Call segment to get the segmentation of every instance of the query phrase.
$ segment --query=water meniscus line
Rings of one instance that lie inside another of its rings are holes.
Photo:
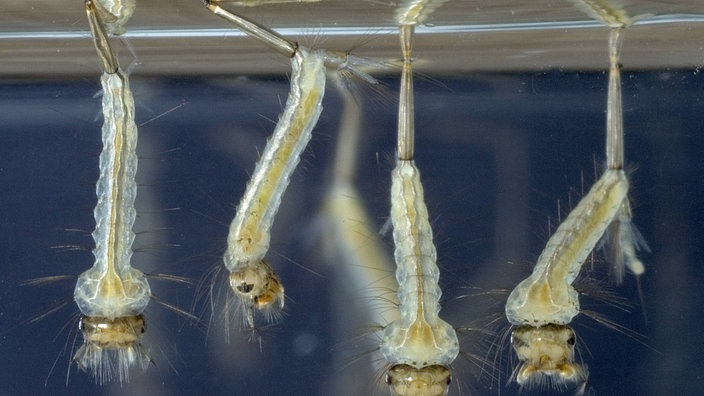
[[[604,26],[600,22],[589,20],[577,20],[573,21],[529,22],[474,24],[455,24],[426,26],[422,25],[416,26],[415,35],[451,34],[529,31],[579,29],[596,28]],[[134,28],[124,33],[120,36],[129,39],[168,39],[229,38],[244,37],[246,33],[230,29],[214,28],[170,28],[148,29]],[[85,39],[86,31],[55,30],[57,31],[27,32],[0,32],[0,41],[7,40],[58,40]],[[683,14],[665,14],[657,15],[635,21],[631,26],[692,23],[704,23],[704,14]],[[322,36],[360,36],[369,34],[369,26],[350,26],[344,27],[323,26],[314,28],[316,32]],[[310,28],[300,27],[285,27],[276,29],[277,33],[283,36],[302,36],[310,33]],[[388,26],[375,28],[374,35],[397,35],[397,27]]]

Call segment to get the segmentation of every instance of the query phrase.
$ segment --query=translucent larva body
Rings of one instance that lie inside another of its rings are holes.
[[[299,48],[292,59],[291,90],[286,106],[274,132],[263,152],[238,207],[235,218],[231,224],[228,239],[228,247],[224,257],[225,265],[231,273],[230,284],[247,308],[247,323],[253,328],[252,308],[264,309],[278,304],[281,309],[284,303],[284,289],[275,272],[264,260],[269,247],[271,227],[292,173],[299,161],[302,152],[311,138],[313,129],[322,110],[322,101],[325,84],[325,66],[322,52],[312,52]]]
[[[628,183],[624,171],[606,171],[561,224],[546,244],[531,275],[516,286],[508,297],[506,305],[506,316],[510,323],[516,325],[530,325],[538,327],[550,324],[569,324],[579,312],[578,294],[572,285],[584,262],[615,217],[628,191]]]
[[[92,372],[97,382],[102,383],[113,380],[125,381],[129,380],[129,368],[134,365],[144,368],[151,361],[141,346],[141,339],[146,327],[142,313],[149,302],[151,294],[149,285],[144,274],[131,266],[132,246],[135,236],[132,229],[136,215],[134,205],[137,187],[135,179],[138,161],[136,153],[137,127],[134,121],[134,104],[127,76],[120,68],[109,44],[103,23],[92,1],[88,0],[85,5],[96,48],[104,68],[101,80],[103,91],[102,103],[104,122],[102,130],[103,149],[99,161],[99,178],[96,189],[98,201],[94,211],[96,227],[93,233],[95,261],[93,267],[79,275],[74,292],[74,300],[83,314],[79,327],[84,336],[84,343],[75,354],[74,359],[80,368]]]
[[[440,272],[436,262],[437,256],[419,172],[413,160],[415,144],[412,48],[415,25],[421,22],[442,2],[406,1],[399,6],[396,15],[403,60],[398,116],[397,156],[396,166],[391,175],[391,218],[393,229],[400,318],[386,326],[379,349],[385,359],[391,366],[387,372],[387,383],[392,394],[400,396],[419,395],[446,395],[451,381],[450,366],[459,353],[459,342],[454,328],[439,317],[441,292],[439,284]]]

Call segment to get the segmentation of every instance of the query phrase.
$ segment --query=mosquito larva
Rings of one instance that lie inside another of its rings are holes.
[[[248,308],[247,321],[250,327],[254,326],[251,308],[264,309],[269,306],[278,304],[280,309],[284,306],[283,287],[277,276],[264,260],[269,246],[271,228],[283,194],[289,182],[290,176],[299,161],[301,154],[311,137],[313,129],[322,110],[321,104],[325,85],[325,69],[322,53],[312,52],[299,48],[292,59],[291,93],[273,134],[266,146],[237,209],[236,216],[230,227],[228,246],[224,259],[226,267],[231,271],[230,280],[231,287],[242,295]]]
[[[116,57],[109,44],[103,23],[92,0],[86,0],[86,10],[95,45],[104,70],[101,80],[103,91],[103,109],[104,123],[102,129],[103,150],[100,156],[100,174],[97,186],[98,202],[94,211],[96,226],[93,236],[96,246],[94,250],[95,262],[92,268],[79,275],[74,294],[74,298],[82,314],[79,327],[84,336],[84,343],[75,354],[74,359],[82,370],[91,372],[100,384],[116,379],[121,382],[129,380],[129,368],[135,365],[144,370],[151,360],[140,343],[146,327],[142,313],[150,301],[150,287],[144,274],[130,265],[135,234],[132,229],[135,219],[134,203],[137,189],[135,178],[137,167],[136,145],[137,141],[137,127],[134,121],[134,104],[127,76],[120,68]]]
[[[300,156],[309,141],[321,111],[326,79],[326,66],[348,70],[366,80],[374,80],[371,76],[355,67],[359,59],[348,54],[335,51],[311,50],[284,38],[274,31],[221,8],[216,1],[202,0],[211,12],[233,23],[242,31],[292,60],[291,91],[283,113],[262,154],[238,207],[236,215],[230,227],[227,250],[224,259],[226,267],[230,270],[230,286],[240,298],[244,307],[246,323],[250,328],[254,327],[254,309],[275,316],[271,309],[282,309],[284,304],[284,288],[278,276],[264,259],[269,247],[270,230],[292,173],[300,160]]]
[[[623,10],[606,1],[581,1],[582,8],[611,27],[609,43],[610,67],[607,112],[606,152],[607,156],[607,169],[587,194],[571,212],[550,239],[540,256],[532,274],[514,288],[506,302],[505,314],[511,324],[517,326],[512,333],[512,343],[521,363],[516,372],[516,380],[521,385],[538,384],[543,377],[551,378],[558,384],[586,381],[586,371],[574,361],[574,346],[576,342],[574,331],[568,326],[580,310],[578,294],[572,285],[586,259],[600,240],[610,244],[614,255],[612,263],[618,282],[622,280],[624,264],[636,275],[642,274],[645,268],[635,254],[635,249],[647,247],[631,222],[631,210],[627,196],[629,188],[628,180],[623,168],[624,153],[623,146],[623,128],[619,56],[624,28],[633,22]]]
[[[575,338],[573,330],[568,326],[580,310],[578,295],[572,284],[578,275],[583,264],[619,210],[620,204],[625,198],[628,190],[628,183],[623,171],[607,170],[561,224],[546,244],[531,275],[516,286],[507,299],[505,310],[508,321],[515,326],[512,336],[512,343],[521,363],[516,373],[516,380],[521,385],[539,384],[545,375],[559,383],[579,382],[586,379],[586,373],[574,360],[574,350]]]
[[[577,277],[583,264],[620,210],[628,192],[628,181],[623,170],[608,169],[561,224],[546,244],[531,275],[516,286],[508,297],[505,309],[506,317],[511,324],[517,326],[512,333],[512,343],[521,363],[515,374],[517,382],[521,385],[539,384],[543,378],[551,378],[557,383],[575,383],[586,380],[586,371],[574,361],[575,335],[569,324],[580,311],[578,295],[572,284]]]
[[[380,346],[381,353],[391,366],[387,372],[387,382],[393,395],[444,395],[448,392],[451,375],[449,367],[459,353],[459,342],[453,327],[439,317],[441,292],[438,282],[440,273],[436,262],[437,256],[419,172],[414,162],[414,113],[412,59],[412,47],[414,27],[418,21],[414,19],[411,23],[400,23],[400,38],[403,60],[398,121],[397,164],[392,173],[391,200],[391,215],[394,242],[400,318],[386,326]]]
[[[205,1],[206,6],[214,13],[234,23],[242,30],[291,58],[292,69],[291,78],[291,91],[283,113],[257,164],[238,207],[228,235],[228,246],[223,260],[230,273],[229,284],[239,298],[244,308],[246,324],[254,329],[254,309],[269,316],[277,314],[274,310],[284,308],[284,288],[278,276],[264,258],[269,248],[271,227],[292,173],[300,160],[300,156],[309,141],[322,109],[322,101],[325,88],[325,56],[323,51],[310,51],[289,41],[272,31],[220,8],[215,2]]]

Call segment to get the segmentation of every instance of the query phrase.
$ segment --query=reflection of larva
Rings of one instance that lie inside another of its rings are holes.
[[[375,326],[388,323],[398,318],[398,309],[389,307],[394,298],[397,286],[394,276],[394,264],[379,236],[375,222],[369,213],[355,183],[360,143],[367,135],[361,124],[364,117],[362,106],[362,97],[353,94],[343,76],[332,74],[334,84],[342,97],[343,110],[337,136],[332,175],[320,212],[321,236],[325,262],[334,273],[331,279],[332,301],[338,301],[345,306],[344,314],[335,315],[333,331],[337,338],[347,340],[349,336],[363,326]],[[353,358],[361,364],[350,364],[348,354],[340,348],[333,348],[333,365],[340,368],[335,371],[324,394],[369,394],[370,383],[358,380],[362,378],[372,378],[376,371],[377,356],[369,354],[368,359]],[[361,340],[355,339],[354,348],[358,350],[369,350],[378,348],[378,339],[365,338]]]
[[[93,236],[96,246],[93,252],[96,260],[93,267],[80,275],[74,293],[74,298],[83,315],[79,326],[84,336],[84,343],[77,351],[74,358],[80,368],[91,372],[99,383],[115,380],[128,381],[130,367],[135,366],[146,368],[150,360],[140,343],[145,329],[145,320],[142,314],[150,299],[150,287],[143,272],[131,267],[132,245],[135,235],[132,229],[135,219],[134,203],[137,189],[135,178],[137,167],[136,145],[137,141],[137,127],[134,121],[134,104],[126,74],[121,70],[109,44],[103,24],[92,0],[86,0],[86,9],[97,52],[104,68],[102,77],[104,122],[102,130],[103,151],[100,156],[100,174],[97,186],[98,202],[94,212],[96,226]]]
[[[136,6],[136,0],[95,0],[94,2],[95,11],[102,22],[106,31],[111,34],[118,35],[125,33],[125,29],[124,26],[132,16]]]
[[[343,77],[333,75],[336,88],[343,98],[343,112],[337,138],[333,170],[333,178],[327,191],[321,210],[325,231],[322,237],[325,244],[327,260],[339,274],[346,287],[345,291],[353,290],[364,310],[365,319],[360,325],[387,323],[398,318],[398,310],[389,310],[377,301],[380,294],[396,292],[397,286],[393,278],[393,264],[380,239],[373,220],[364,205],[354,181],[356,175],[358,150],[363,132],[360,124],[363,117],[361,98],[353,94]]]

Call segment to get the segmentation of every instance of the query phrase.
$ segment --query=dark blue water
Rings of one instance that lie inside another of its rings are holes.
[[[286,79],[236,79],[168,80],[135,78],[132,82],[140,127],[140,161],[134,265],[150,274],[174,274],[194,280],[191,286],[155,279],[151,280],[155,297],[203,318],[196,324],[152,301],[146,313],[148,330],[145,340],[155,364],[144,374],[135,373],[131,384],[97,387],[89,376],[72,366],[65,384],[73,349],[82,341],[77,332],[77,310],[71,299],[75,279],[61,280],[40,286],[20,286],[20,282],[39,277],[79,274],[92,264],[92,231],[100,140],[99,99],[91,97],[99,88],[97,78],[71,81],[4,81],[0,87],[0,269],[0,374],[0,394],[264,394],[364,394],[376,390],[374,369],[360,370],[370,360],[349,358],[370,350],[355,340],[353,328],[345,337],[333,332],[336,319],[351,314],[346,306],[333,305],[335,264],[322,259],[314,220],[328,180],[341,104],[335,92],[329,90],[318,127],[291,184],[275,226],[270,259],[284,281],[288,297],[282,323],[262,330],[262,344],[247,341],[248,335],[234,328],[226,345],[219,311],[210,325],[206,272],[220,263],[229,224],[248,177],[288,94]],[[600,73],[487,74],[466,79],[417,80],[417,164],[421,169],[438,251],[446,304],[444,315],[454,326],[486,321],[489,314],[501,311],[501,304],[473,298],[458,299],[470,285],[485,289],[510,288],[527,275],[553,229],[595,180],[603,163],[607,75]],[[589,368],[591,393],[599,395],[698,393],[702,386],[704,344],[699,329],[704,298],[701,291],[702,273],[704,170],[704,78],[690,71],[626,73],[623,79],[627,162],[631,173],[634,220],[654,252],[642,257],[648,268],[641,280],[648,322],[643,317],[633,276],[613,291],[632,305],[628,312],[584,299],[582,304],[643,337],[625,335],[581,315],[575,322],[582,359]],[[380,229],[388,213],[389,174],[395,147],[396,100],[373,95],[362,99],[366,109],[358,185],[371,214]],[[516,394],[518,388],[504,385],[506,373],[496,372],[503,380],[498,385],[460,360],[451,394]],[[605,265],[597,253],[592,276],[606,280]],[[358,389],[338,390],[334,385],[350,375]],[[463,349],[496,356],[467,338]],[[397,92],[396,80],[388,80],[388,92]],[[503,350],[504,372],[510,355]],[[61,309],[34,321],[55,307]]]

